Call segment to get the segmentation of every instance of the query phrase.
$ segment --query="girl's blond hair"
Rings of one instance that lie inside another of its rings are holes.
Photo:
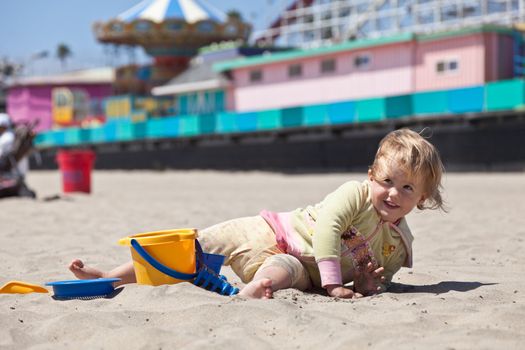
[[[442,187],[441,182],[444,169],[440,156],[436,148],[422,136],[418,133],[405,128],[390,132],[381,140],[373,163],[370,169],[372,177],[380,177],[385,170],[384,166],[396,166],[401,168],[411,178],[417,178],[421,180],[424,185],[425,200],[417,204],[417,208],[421,210],[426,209],[440,209],[446,211],[441,193]]]

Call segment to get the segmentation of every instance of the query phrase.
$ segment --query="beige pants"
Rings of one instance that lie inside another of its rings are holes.
[[[298,259],[281,251],[277,246],[274,232],[264,219],[258,216],[230,220],[199,231],[198,238],[205,252],[226,256],[225,265],[229,265],[245,284],[253,279],[256,272],[268,266],[278,266],[286,270],[290,276],[290,283],[292,288],[303,290],[310,288],[311,284],[307,271]]]

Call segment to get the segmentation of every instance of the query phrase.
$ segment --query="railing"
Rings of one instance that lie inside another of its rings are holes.
[[[398,0],[382,1],[360,0],[339,0],[286,11],[280,14],[280,25],[263,31],[254,33],[254,38],[259,41],[273,42],[276,37],[279,43],[286,46],[315,47],[352,38],[374,38],[408,32],[415,33],[428,33],[484,24],[499,24],[509,26],[519,22],[525,22],[525,0],[456,0],[452,1],[434,0],[421,1],[417,0]]]

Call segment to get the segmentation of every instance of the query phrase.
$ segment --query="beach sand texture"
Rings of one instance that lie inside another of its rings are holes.
[[[434,211],[414,212],[408,218],[415,237],[413,269],[402,269],[395,277],[392,289],[387,293],[357,300],[339,300],[322,295],[289,290],[277,292],[273,300],[249,300],[238,297],[224,297],[185,283],[159,287],[127,285],[112,299],[58,301],[51,298],[52,294],[0,294],[0,349],[205,349],[209,348],[250,349],[525,349],[525,241],[525,176],[521,174],[447,174],[445,181],[445,197],[450,208],[449,215]],[[256,172],[171,171],[160,172],[138,171],[95,171],[93,175],[93,193],[68,195],[52,201],[17,199],[0,200],[0,285],[12,279],[40,284],[74,278],[66,267],[73,258],[80,257],[89,264],[106,270],[130,259],[130,249],[117,245],[118,239],[135,233],[181,227],[202,228],[227,219],[257,214],[262,208],[284,211],[316,202],[347,180],[364,180],[364,174],[322,174],[290,175]],[[60,193],[59,171],[42,171],[29,173],[28,182],[38,193],[40,198]],[[230,270],[223,268],[230,280],[241,286]]]

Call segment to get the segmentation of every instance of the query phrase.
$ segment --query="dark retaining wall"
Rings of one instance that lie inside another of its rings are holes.
[[[418,131],[428,126],[425,134],[432,134],[430,140],[440,151],[447,171],[525,171],[525,118],[521,113],[511,115],[467,116],[451,119],[438,118],[412,119],[385,123],[341,126],[337,128],[297,129],[261,134],[213,135],[190,139],[149,140],[92,146],[97,154],[95,169],[209,169],[232,170],[269,170],[286,172],[366,171],[373,158],[380,139],[391,130],[406,126]],[[37,165],[32,159],[32,169],[57,169],[54,149],[40,151],[42,163]]]

